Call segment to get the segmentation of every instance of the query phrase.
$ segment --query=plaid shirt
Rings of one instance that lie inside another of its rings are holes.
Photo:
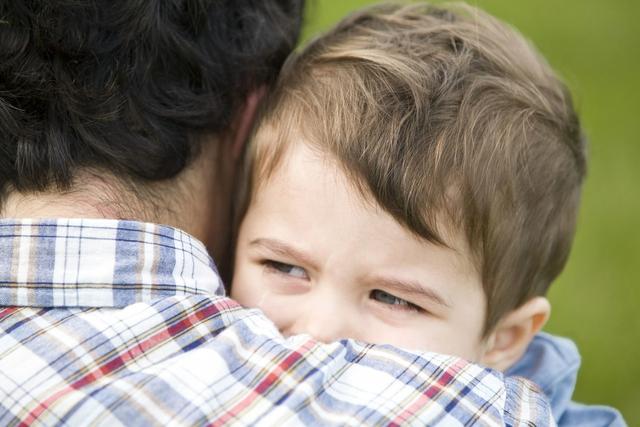
[[[0,220],[0,426],[48,425],[266,425],[554,425],[548,404],[538,388],[522,379],[505,378],[501,374],[454,357],[430,353],[414,353],[389,346],[376,346],[349,340],[323,345],[304,335],[284,339],[260,311],[244,309],[226,297],[213,263],[202,244],[187,234],[168,227],[128,221],[59,219],[34,221]]]

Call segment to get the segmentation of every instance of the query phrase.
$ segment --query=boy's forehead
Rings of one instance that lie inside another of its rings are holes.
[[[338,229],[342,225],[344,234],[333,236],[344,239],[348,236],[357,236],[365,247],[369,241],[372,245],[384,240],[397,244],[399,248],[411,248],[410,259],[414,254],[417,259],[438,249],[438,253],[451,255],[437,258],[430,256],[430,261],[450,265],[452,269],[471,276],[478,274],[463,233],[457,232],[443,222],[441,228],[447,245],[438,245],[418,236],[381,207],[370,194],[364,195],[361,189],[353,183],[353,179],[335,159],[300,140],[287,148],[269,177],[264,180],[256,189],[255,200],[268,210],[277,212],[291,229],[298,225],[302,230],[294,230],[292,236],[303,232],[305,227]],[[395,257],[393,252],[379,254],[395,264],[401,263],[402,259]],[[371,259],[378,259],[368,251],[362,251]],[[298,218],[302,215],[308,218]]]
[[[394,217],[394,221],[406,230],[417,240],[447,247],[466,257],[477,269],[478,261],[472,253],[471,245],[463,228],[463,219],[460,212],[461,195],[458,185],[453,183],[446,187],[445,202],[439,206],[424,206],[423,214],[431,218],[429,221],[440,242],[435,242],[422,236],[402,221],[398,220],[398,216],[384,208],[378,201],[375,195],[368,185],[367,180],[358,170],[351,168],[334,153],[329,146],[330,142],[319,140],[319,136],[314,134],[313,128],[290,122],[287,127],[272,121],[265,121],[257,129],[255,141],[257,148],[255,154],[254,174],[255,192],[284,167],[290,167],[289,162],[309,162],[309,157],[302,158],[299,153],[304,152],[313,156],[316,161],[321,162],[327,173],[340,175],[355,198],[369,207]]]
[[[290,121],[286,123],[276,122],[269,120],[260,124],[253,140],[252,174],[255,187],[253,191],[257,192],[263,185],[271,180],[275,174],[282,172],[282,168],[294,166],[298,163],[309,161],[296,154],[302,151],[313,153],[316,158],[320,159],[330,167],[337,167],[338,163],[335,158],[329,154],[325,144],[318,143],[314,137],[309,135],[309,131]]]

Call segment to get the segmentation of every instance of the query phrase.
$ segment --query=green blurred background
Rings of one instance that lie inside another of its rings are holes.
[[[639,108],[640,98],[640,0],[478,0],[471,3],[512,24],[533,42],[569,85],[589,139],[589,169],[575,243],[567,268],[550,290],[553,313],[546,331],[570,337],[577,343],[583,358],[575,399],[583,402],[607,404],[619,408],[630,426],[640,426],[640,314],[637,309],[640,304],[640,194],[636,186],[640,184]],[[326,29],[350,11],[375,2],[364,0],[308,0],[307,19],[303,39],[307,39]]]

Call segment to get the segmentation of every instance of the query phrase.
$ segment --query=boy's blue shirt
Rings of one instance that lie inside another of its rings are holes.
[[[577,376],[581,361],[576,345],[569,339],[555,336],[545,333],[539,333],[534,338],[523,357],[504,374],[508,376],[520,376],[531,380],[540,386],[549,399],[554,417],[559,427],[584,426],[582,427],[627,426],[619,411],[609,407],[598,405],[585,405],[577,403],[571,400],[577,380]]]

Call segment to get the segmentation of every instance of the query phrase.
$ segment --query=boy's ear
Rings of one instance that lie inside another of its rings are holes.
[[[549,317],[551,309],[550,304],[545,297],[538,296],[533,298],[504,316],[498,323],[494,330],[486,340],[486,349],[481,359],[481,363],[492,368],[503,371],[513,365],[523,354],[536,333],[543,327]]]

